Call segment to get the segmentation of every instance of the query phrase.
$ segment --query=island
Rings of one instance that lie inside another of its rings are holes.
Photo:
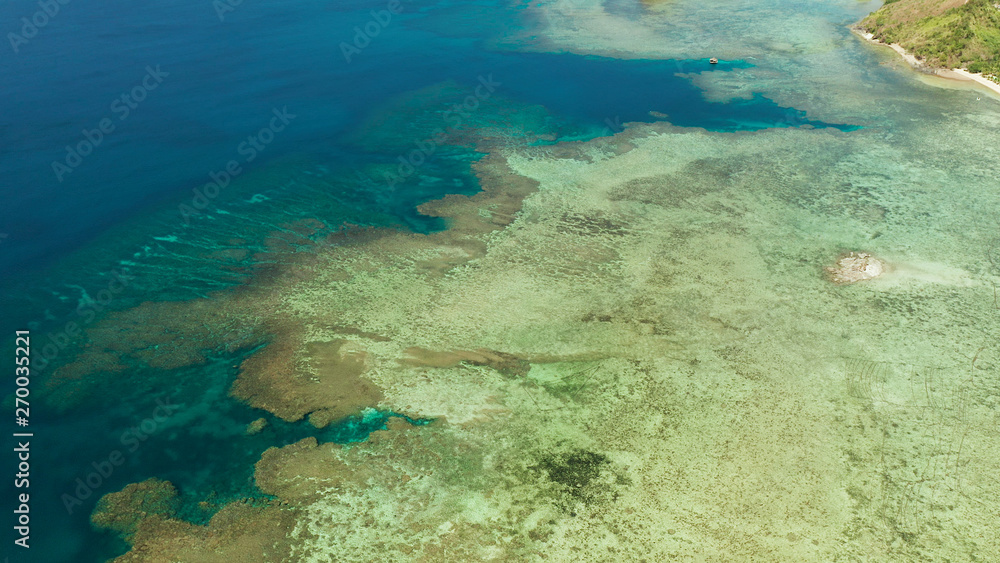
[[[856,26],[856,30],[870,40],[892,46],[913,65],[950,78],[974,79],[1000,93],[1000,0],[888,0],[881,8],[868,16]]]

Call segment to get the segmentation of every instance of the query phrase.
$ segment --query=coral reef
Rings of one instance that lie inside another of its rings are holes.
[[[256,419],[247,425],[246,432],[247,435],[254,435],[260,433],[268,424],[265,418],[261,417],[261,418]]]
[[[658,124],[632,126],[610,137],[551,146],[522,146],[467,134],[487,155],[473,165],[484,191],[425,203],[421,212],[445,220],[449,229],[427,235],[379,229],[346,229],[259,273],[250,285],[200,304],[157,304],[156,321],[144,328],[150,304],[115,319],[135,318],[136,340],[116,341],[113,322],[87,330],[93,342],[67,374],[96,369],[106,376],[72,379],[84,387],[125,373],[130,362],[168,366],[204,360],[205,352],[180,341],[156,357],[157,344],[189,326],[216,348],[263,346],[240,366],[233,394],[288,421],[309,417],[317,426],[367,405],[437,421],[417,428],[397,420],[365,442],[343,447],[310,439],[266,451],[255,467],[256,483],[274,502],[228,505],[205,527],[182,522],[160,507],[129,518],[140,487],[106,500],[94,519],[129,536],[134,549],[121,560],[197,560],[209,551],[235,558],[267,544],[266,561],[367,561],[377,552],[387,560],[758,560],[779,561],[981,559],[999,550],[995,508],[982,500],[998,497],[997,368],[996,268],[990,266],[998,196],[992,163],[1000,159],[996,109],[959,112],[924,90],[867,88],[868,79],[890,80],[887,69],[857,70],[826,51],[843,42],[806,15],[781,36],[761,38],[787,24],[787,14],[776,14],[754,36],[753,50],[784,40],[786,52],[810,54],[806,76],[832,83],[813,92],[786,79],[778,62],[746,72],[777,98],[844,112],[874,126],[850,133],[793,128],[724,135]],[[845,247],[868,250],[839,257],[850,279],[874,275],[883,256],[895,270],[845,291],[818,274]],[[714,97],[740,95],[738,77],[696,77]],[[903,264],[935,264],[927,273],[888,283]],[[554,38],[584,50],[579,38],[601,30],[595,25]],[[552,25],[588,16],[559,8]],[[726,38],[757,23],[749,19],[726,29]],[[932,115],[924,120],[897,119],[918,110]],[[298,245],[274,243],[275,257]],[[683,28],[666,45],[691,37]]]
[[[291,525],[289,560],[365,560],[375,550],[392,560],[446,560],[623,559],[831,560],[843,553],[914,559],[944,552],[958,559],[997,547],[987,531],[996,515],[974,500],[995,496],[996,446],[992,428],[998,350],[988,347],[997,323],[989,269],[977,269],[991,240],[974,235],[996,197],[984,168],[953,168],[954,158],[928,158],[923,127],[887,149],[879,133],[785,130],[723,136],[659,124],[630,129],[611,140],[501,151],[476,164],[486,189],[476,196],[453,196],[424,207],[456,217],[453,229],[429,235],[381,232],[352,244],[327,248],[304,270],[269,278],[271,307],[299,328],[265,317],[260,329],[290,336],[264,364],[243,366],[240,378],[283,368],[293,384],[250,399],[279,414],[321,412],[343,399],[320,391],[325,377],[365,378],[378,390],[380,407],[438,421],[418,428],[397,420],[362,443],[340,446],[308,439],[266,452],[256,466],[256,482]],[[816,273],[844,247],[871,250],[842,256],[857,275],[870,275],[877,256],[891,256],[907,283],[871,282],[846,293]],[[957,179],[947,198],[938,198],[932,178],[946,172]],[[886,162],[906,161],[920,170],[901,168],[885,181]],[[205,531],[195,526],[185,540],[199,546]],[[945,330],[913,332],[931,321]],[[935,150],[965,151],[958,141]],[[246,511],[247,527],[264,517]]]

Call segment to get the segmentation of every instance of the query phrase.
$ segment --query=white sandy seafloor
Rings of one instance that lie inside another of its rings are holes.
[[[350,448],[303,443],[266,455],[282,481],[262,481],[294,514],[290,561],[396,561],[987,561],[1000,552],[1000,343],[1000,178],[1000,103],[967,92],[930,88],[845,29],[877,5],[848,2],[723,3],[664,2],[618,16],[596,2],[540,2],[531,43],[507,39],[502,48],[566,51],[624,57],[745,58],[757,67],[691,77],[711,98],[723,100],[758,92],[819,119],[865,126],[855,132],[790,128],[731,134],[640,124],[612,137],[551,147],[497,149],[513,173],[539,182],[508,226],[463,237],[388,235],[373,243],[331,248],[314,274],[290,280],[273,308],[305,327],[310,342],[350,342],[338,352],[364,358],[366,374],[383,392],[382,407],[439,421],[427,427],[391,430]],[[888,271],[877,278],[848,285],[832,284],[823,270],[851,250],[884,259]],[[496,370],[485,361],[416,362],[417,351],[511,355],[531,369]],[[456,208],[481,219],[500,212],[495,200],[457,199]],[[564,469],[585,458],[586,472]]]

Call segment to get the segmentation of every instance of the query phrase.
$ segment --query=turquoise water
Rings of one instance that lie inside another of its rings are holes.
[[[471,128],[508,128],[524,134],[523,142],[541,144],[609,135],[631,121],[667,120],[674,124],[725,132],[806,125],[851,131],[852,123],[825,123],[759,95],[724,103],[708,102],[683,73],[724,73],[750,67],[748,62],[621,60],[565,54],[516,53],[493,50],[480,40],[517,25],[519,13],[499,2],[410,3],[347,61],[342,48],[385,2],[244,3],[220,19],[208,1],[184,1],[165,6],[113,1],[99,4],[70,3],[14,55],[0,59],[0,69],[13,79],[0,93],[0,190],[5,202],[0,212],[0,262],[4,333],[31,327],[39,360],[35,389],[39,393],[50,366],[64,360],[70,352],[43,353],[46,344],[59,349],[60,332],[69,321],[87,326],[107,312],[151,300],[185,300],[243,284],[292,253],[311,251],[324,236],[348,224],[430,232],[446,227],[440,220],[419,215],[415,206],[450,193],[473,194],[480,188],[469,167],[481,154],[460,135]],[[37,516],[60,543],[36,544],[34,561],[97,561],[123,551],[124,545],[89,528],[88,517],[98,496],[154,475],[176,483],[192,519],[199,500],[253,496],[252,465],[263,450],[309,436],[340,443],[363,439],[394,412],[346,420],[324,431],[274,420],[259,435],[243,437],[245,424],[263,415],[225,395],[243,351],[202,366],[167,372],[137,371],[102,390],[101,395],[63,414],[36,408],[33,427],[42,475],[35,483]],[[61,497],[122,443],[124,433],[154,415],[158,399],[182,405],[69,515]],[[66,145],[79,146],[105,118],[115,126],[70,172],[53,170],[53,162],[68,164]],[[187,212],[214,173],[216,177],[233,160],[241,171],[198,213]],[[456,138],[423,157],[412,173],[399,175],[401,163],[442,127]],[[126,114],[115,100],[141,83],[151,67],[167,74]],[[251,152],[244,139],[270,125],[284,107],[294,117]],[[277,245],[273,235],[304,219],[321,222]],[[32,13],[34,4],[5,4],[0,9],[6,23]],[[101,293],[118,274],[130,282],[105,303]],[[445,112],[477,95],[456,124]]]
[[[733,104],[707,104],[687,79],[673,76],[677,72],[725,71],[747,65],[738,61],[711,66],[705,61],[618,61],[570,55],[523,54],[488,50],[477,40],[516,15],[489,3],[475,3],[457,12],[447,3],[407,5],[363,51],[346,62],[341,48],[383,3],[359,1],[334,10],[320,3],[298,2],[293,6],[247,3],[220,21],[202,1],[139,9],[125,2],[112,2],[99,9],[67,8],[16,56],[3,59],[3,71],[20,77],[0,94],[4,153],[0,165],[8,203],[0,219],[9,237],[0,250],[3,266],[27,272],[75,250],[120,221],[187,193],[237,155],[239,142],[268,123],[272,109],[286,107],[297,118],[245,168],[255,169],[284,154],[310,155],[329,167],[368,160],[393,162],[397,154],[367,154],[343,143],[342,136],[388,98],[448,79],[473,88],[479,76],[491,76],[500,83],[499,93],[526,104],[541,104],[572,128],[604,129],[610,124],[649,119],[649,110],[669,114],[673,123],[725,130],[805,123],[800,113],[759,97]],[[66,146],[85,140],[82,131],[95,129],[104,117],[117,127],[76,168],[58,178],[51,163],[66,161]],[[143,80],[149,66],[168,74],[126,117],[113,102]],[[403,219],[418,220],[410,207],[393,210]],[[2,9],[16,21],[19,7],[8,4]],[[450,33],[440,33],[433,24],[440,19]],[[87,49],[71,48],[85,41]],[[30,218],[18,210],[31,209]]]
[[[94,534],[87,519],[99,498],[130,483],[155,477],[171,481],[178,489],[181,499],[181,517],[203,525],[227,501],[264,497],[254,485],[253,466],[267,448],[286,445],[311,436],[319,441],[346,444],[365,440],[371,432],[383,429],[390,418],[396,417],[421,426],[430,420],[415,420],[394,412],[370,410],[318,430],[305,420],[291,424],[229,398],[227,392],[236,371],[235,367],[251,350],[238,355],[215,358],[206,365],[167,372],[137,371],[105,387],[102,394],[64,416],[47,416],[43,410],[33,419],[35,467],[44,467],[45,476],[32,482],[36,522],[45,522],[45,534],[59,535],[61,541],[34,544],[32,561],[99,561],[125,551],[126,546],[110,534]],[[258,434],[246,435],[246,425],[262,416],[268,423]],[[119,467],[108,466],[117,451],[125,461]],[[199,507],[201,501],[209,502],[207,507]]]

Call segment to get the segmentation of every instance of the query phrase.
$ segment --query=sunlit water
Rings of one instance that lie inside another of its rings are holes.
[[[712,32],[705,31],[705,49],[688,47],[666,60],[499,50],[485,39],[518,34],[534,15],[485,3],[403,3],[402,14],[379,16],[385,2],[265,4],[247,2],[220,16],[209,2],[188,1],[160,7],[130,3],[68,4],[36,36],[3,57],[0,68],[13,79],[0,95],[0,188],[5,202],[0,217],[4,331],[30,327],[41,369],[35,387],[40,394],[46,373],[75,350],[59,346],[68,323],[89,326],[108,310],[124,309],[144,301],[191,299],[251,282],[282,256],[310,246],[307,242],[278,244],[273,235],[303,220],[318,220],[302,240],[314,241],[346,224],[428,232],[446,228],[445,222],[417,213],[418,204],[452,193],[473,194],[480,188],[469,167],[483,153],[460,135],[473,128],[495,128],[513,144],[547,146],[563,140],[586,140],[621,132],[628,122],[664,122],[726,133],[801,126],[849,133],[867,128],[888,135],[911,126],[895,105],[956,111],[963,94],[926,91],[885,69],[872,70],[879,92],[866,107],[863,92],[848,100],[834,100],[830,90],[860,88],[857,76],[835,74],[850,63],[871,64],[877,57],[854,44],[840,24],[849,22],[858,7],[813,16],[829,24],[823,34],[778,47],[757,45],[744,57],[732,51],[729,31],[717,30],[723,61],[710,66]],[[215,356],[209,364],[172,371],[137,370],[65,413],[37,404],[32,420],[39,475],[32,483],[37,534],[65,539],[35,544],[33,561],[101,561],[127,549],[116,538],[91,530],[88,517],[99,496],[152,476],[172,481],[182,493],[184,516],[199,522],[211,514],[194,507],[206,498],[215,506],[255,494],[251,468],[264,449],[311,436],[340,443],[363,439],[392,413],[370,412],[318,432],[306,423],[287,424],[226,396],[238,363],[253,349]],[[126,460],[68,512],[65,499],[117,449]],[[152,68],[143,99],[127,112],[115,100],[141,83]],[[832,85],[783,79],[782,69],[808,76],[826,73]],[[615,2],[608,12],[634,22],[645,10]],[[33,4],[1,7],[7,23],[33,13]],[[270,423],[259,435],[244,436],[246,424],[263,415]],[[141,430],[165,400],[176,411]],[[66,154],[89,138],[94,151],[76,160]],[[424,149],[438,129],[453,136],[447,144]],[[204,197],[207,182],[226,176],[216,195]],[[93,132],[106,117],[114,127],[96,141]],[[886,88],[904,88],[908,95],[897,102]],[[816,62],[795,61],[797,48]],[[773,48],[777,61],[757,60]],[[149,438],[134,443],[135,427]],[[222,174],[232,160],[240,172]]]

